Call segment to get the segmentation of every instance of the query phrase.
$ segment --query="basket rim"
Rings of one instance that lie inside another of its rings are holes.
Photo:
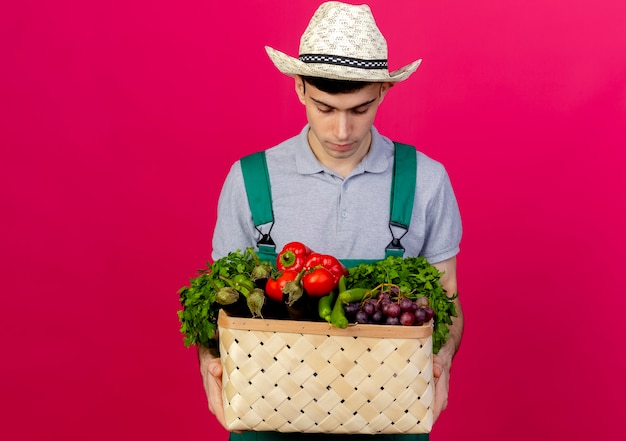
[[[298,334],[310,334],[335,336],[358,337],[398,338],[413,339],[426,338],[431,336],[433,332],[433,320],[421,326],[384,325],[370,324],[351,324],[346,328],[342,329],[325,322],[303,321],[298,320],[282,319],[249,318],[229,316],[224,310],[219,310],[217,323],[219,327],[231,329],[255,331],[278,332]]]

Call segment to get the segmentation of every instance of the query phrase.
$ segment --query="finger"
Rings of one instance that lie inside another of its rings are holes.
[[[437,364],[433,364],[433,376],[437,379],[441,376],[443,372],[443,368],[441,365]]]

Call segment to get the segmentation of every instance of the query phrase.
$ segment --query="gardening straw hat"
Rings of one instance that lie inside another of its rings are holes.
[[[351,5],[339,2],[331,1],[322,4],[315,13],[300,40],[299,57],[295,58],[267,46],[265,48],[270,58],[278,69],[283,73],[290,76],[300,75],[331,79],[373,82],[397,82],[405,80],[418,68],[421,59],[407,65],[390,73],[388,69],[388,55],[387,42],[378,28],[368,5]]]

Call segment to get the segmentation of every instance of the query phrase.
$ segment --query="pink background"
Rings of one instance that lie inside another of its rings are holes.
[[[147,1],[101,2],[24,0],[0,5],[0,341],[0,440],[225,440],[226,436],[206,408],[194,350],[185,348],[179,333],[177,292],[208,259],[218,191],[231,163],[245,153],[270,146],[299,131],[305,119],[290,79],[277,72],[264,53],[264,43],[296,55],[300,35],[319,1]],[[389,43],[392,69],[422,57],[423,65],[410,80],[392,89],[375,124],[398,141],[412,143],[447,166],[462,209],[465,231],[459,262],[460,289],[467,317],[464,345],[454,364],[449,407],[435,427],[432,440],[623,439],[621,418],[626,404],[626,359],[621,349],[626,292],[624,284],[626,131],[626,3],[622,0],[443,1],[439,2],[377,0],[369,2]]]

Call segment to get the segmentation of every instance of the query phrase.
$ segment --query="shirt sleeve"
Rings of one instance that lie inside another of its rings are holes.
[[[239,160],[231,168],[225,180],[219,197],[218,204],[217,220],[213,234],[211,255],[213,260],[221,258],[233,251],[240,250],[242,251],[249,247],[255,248],[257,239],[260,235],[255,228],[252,220],[252,216],[249,206]]]
[[[460,251],[460,243],[462,235],[462,227],[460,213],[457,201],[448,174],[442,165],[439,181],[432,198],[428,201],[424,246],[421,254],[431,263],[437,263],[455,256]]]

